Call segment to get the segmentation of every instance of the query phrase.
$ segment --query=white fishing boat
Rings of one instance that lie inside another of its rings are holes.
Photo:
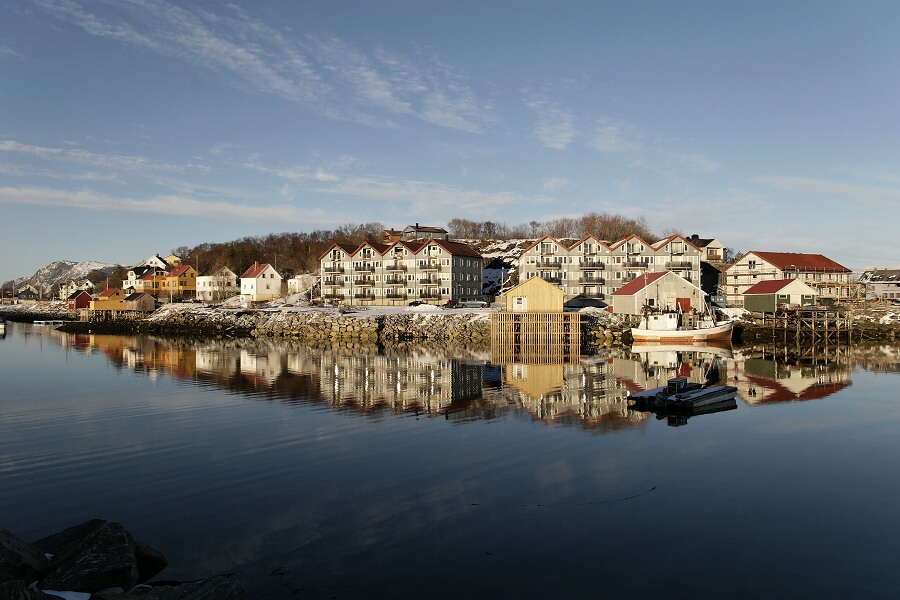
[[[668,380],[667,385],[635,393],[629,395],[629,400],[638,405],[653,407],[664,407],[691,410],[709,407],[733,401],[737,392],[737,388],[733,386],[717,385],[710,386],[697,383],[690,383],[686,377],[677,377]]]
[[[638,326],[630,330],[634,342],[656,342],[674,344],[701,342],[730,341],[732,336],[733,321],[716,321],[712,314],[707,314],[699,316],[691,315],[686,315],[679,311],[670,311],[658,313],[646,313],[642,316]]]

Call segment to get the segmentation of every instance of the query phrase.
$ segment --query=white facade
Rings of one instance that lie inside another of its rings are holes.
[[[695,285],[699,285],[701,269],[701,250],[681,236],[671,236],[652,245],[636,236],[631,236],[610,245],[590,235],[568,247],[553,238],[545,237],[524,251],[518,259],[519,281],[525,281],[534,276],[538,276],[560,287],[568,298],[580,295],[590,298],[609,300],[613,292],[629,282],[646,273],[669,271],[674,272]]]
[[[396,305],[416,300],[433,304],[441,304],[464,297],[482,297],[482,257],[465,244],[440,240],[430,240],[424,243],[410,242],[398,242],[388,245],[365,243],[356,248],[335,243],[320,259],[322,297],[325,301],[349,304]]]
[[[765,252],[749,252],[726,269],[725,281],[728,306],[743,307],[743,295],[746,290],[756,284],[766,280],[798,279],[816,290],[819,299],[843,300],[856,297],[858,286],[852,279],[852,274],[850,270],[821,255],[813,254]]]
[[[219,302],[239,293],[238,276],[227,267],[223,267],[212,274],[200,276],[196,277],[196,299],[205,302]]]
[[[282,278],[272,266],[268,264],[257,265],[250,268],[240,277],[240,292],[241,298],[245,303],[266,301],[281,297],[281,290]]]

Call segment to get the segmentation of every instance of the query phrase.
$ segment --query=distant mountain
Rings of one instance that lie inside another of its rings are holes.
[[[17,289],[25,285],[32,285],[47,292],[56,284],[62,284],[72,280],[80,281],[86,278],[91,272],[98,271],[106,274],[120,267],[120,265],[91,261],[77,262],[62,260],[57,260],[38,270],[31,277],[21,277],[14,280],[5,282],[2,286],[6,287],[14,283]]]

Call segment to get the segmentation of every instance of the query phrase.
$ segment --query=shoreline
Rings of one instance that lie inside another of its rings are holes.
[[[271,338],[316,343],[352,342],[389,345],[396,342],[427,341],[464,345],[490,345],[490,314],[497,309],[455,309],[391,307],[358,308],[342,312],[335,309],[286,306],[245,309],[187,304],[167,305],[141,318],[86,322],[74,320],[62,301],[0,306],[0,313],[13,323],[63,319],[72,321],[58,328],[69,333],[96,333],[130,335],[157,335],[193,339]],[[627,345],[631,343],[629,326],[617,315],[601,311],[581,312],[583,346]],[[900,319],[882,320],[871,317],[855,319],[850,339],[840,343],[895,342],[900,338]],[[787,339],[797,341],[790,333],[738,319],[732,343],[778,342]]]

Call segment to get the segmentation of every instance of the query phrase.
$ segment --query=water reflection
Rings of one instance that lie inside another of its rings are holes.
[[[606,348],[589,357],[570,353],[542,357],[540,351],[511,357],[478,350],[409,345],[386,348],[367,346],[316,348],[297,343],[251,340],[195,342],[145,337],[62,333],[45,329],[23,328],[21,334],[54,339],[71,351],[104,354],[112,364],[155,379],[163,375],[253,396],[263,396],[289,402],[318,402],[334,407],[366,412],[379,410],[460,420],[489,419],[517,410],[547,424],[575,425],[602,432],[641,425],[651,414],[631,409],[627,393],[662,386],[670,377],[681,376],[698,383],[721,383],[738,387],[739,402],[754,405],[823,398],[850,386],[855,353],[867,366],[896,371],[900,360],[895,348],[885,347],[878,351],[842,346],[814,349],[752,347],[639,345],[632,348]],[[676,425],[688,422],[683,414],[673,423],[670,415],[655,415]]]

